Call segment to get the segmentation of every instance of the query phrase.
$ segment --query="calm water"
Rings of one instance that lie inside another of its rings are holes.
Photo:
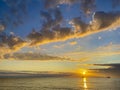
[[[53,77],[48,77],[50,78],[4,78],[0,79],[0,90],[120,90],[120,79],[110,78],[71,78],[61,77],[57,78]]]

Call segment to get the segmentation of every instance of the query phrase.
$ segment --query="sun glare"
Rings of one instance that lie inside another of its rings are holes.
[[[83,75],[87,74],[86,73],[86,71],[83,71]]]
[[[85,71],[84,69],[82,72],[83,77],[85,77],[87,73],[86,69]]]
[[[83,69],[81,69],[77,70],[77,72],[78,74],[83,76],[83,77],[87,75],[87,70]]]

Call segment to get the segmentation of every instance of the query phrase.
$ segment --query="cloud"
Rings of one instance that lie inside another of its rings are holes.
[[[10,49],[16,50],[22,47],[26,46],[27,42],[26,44],[26,41],[22,40],[20,37],[14,36],[10,36],[5,42],[8,46]]]
[[[40,45],[45,44],[52,42],[63,41],[69,39],[69,38],[72,34],[73,33],[70,28],[60,28],[60,29],[52,31],[48,31],[36,32],[37,31],[33,32],[35,31],[31,32],[28,36],[28,39],[31,41],[30,46]]]
[[[9,49],[9,48],[2,45],[0,45],[0,59],[3,59],[5,54],[12,52],[13,51]]]
[[[73,41],[68,44],[72,45],[76,45],[78,43],[75,41]]]
[[[103,46],[98,47],[97,50],[104,51],[118,51],[119,53],[120,49],[120,44],[112,44],[112,42],[108,44]]]
[[[59,49],[60,49],[65,47],[65,44],[61,44],[63,45],[55,45],[52,47]]]
[[[115,26],[119,26],[120,20],[120,12],[107,12],[109,13],[101,12],[97,12],[94,14],[93,25],[94,27],[94,24],[97,25],[97,29],[101,29],[99,30],[104,29],[111,27],[112,29],[112,27],[115,28],[117,27]],[[95,27],[95,29],[96,29],[96,28]]]
[[[62,41],[67,40],[73,38],[78,38],[87,36],[93,34],[103,31],[107,30],[114,29],[118,28],[120,24],[120,13],[118,12],[107,12],[109,13],[101,12],[95,12],[93,15],[93,17],[91,21],[89,22],[91,23],[85,23],[80,17],[72,19],[70,22],[71,26],[72,24],[73,29],[71,28],[66,27],[62,27],[60,26],[62,22],[62,17],[61,13],[59,9],[56,9],[54,14],[55,18],[56,19],[52,19],[51,15],[46,13],[42,14],[46,19],[45,18],[45,23],[43,25],[42,29],[40,31],[36,31],[34,30],[27,36],[30,41],[31,41],[30,46],[40,45],[52,42]]]
[[[117,27],[119,27],[120,19],[120,12],[114,12],[116,13],[112,12],[107,13],[103,12],[95,12],[93,15],[92,22],[91,20],[89,24],[88,24],[82,21],[81,18],[74,18],[70,23],[72,24],[76,31],[85,34],[83,33],[91,32],[89,33],[106,30],[113,29]]]
[[[109,57],[113,56],[114,57],[116,55],[120,55],[120,51],[82,51],[78,52],[70,52],[62,54],[60,55],[65,56],[70,58],[74,61],[88,62],[89,60],[89,62],[91,61],[95,62],[94,61],[100,60],[104,60],[104,57],[108,57],[109,59]],[[106,60],[110,61],[108,59]]]
[[[98,71],[96,72],[101,73],[105,76],[119,77],[120,77],[120,71],[119,73],[120,67],[120,63],[115,64],[117,63],[113,63],[111,64],[92,64],[95,66],[107,67],[108,68],[104,68],[100,69],[102,68],[96,69],[90,69],[93,71]]]
[[[19,71],[11,70],[13,71],[7,70],[0,70],[0,78],[5,78],[5,77],[9,78],[14,77],[67,77],[75,75],[74,73],[70,72],[63,72],[49,71],[41,71],[43,70],[39,71],[35,71],[25,70],[17,70]],[[54,87],[53,86],[53,88],[54,88]],[[56,89],[56,88],[55,87],[55,89]]]
[[[48,12],[41,12],[42,16],[43,18],[44,16],[45,22],[43,25],[41,30],[40,31],[36,31],[34,30],[27,36],[30,41],[31,41],[30,46],[32,46],[44,44],[52,42],[54,42],[68,39],[69,37],[70,36],[71,36],[73,32],[72,32],[71,28],[65,27],[60,27],[61,22],[62,24],[63,18],[59,9],[57,9],[59,8],[55,9],[53,13],[54,17],[55,18],[52,18],[50,13]]]
[[[68,23],[71,24],[74,29],[74,32],[77,34],[81,34],[86,32],[88,28],[89,25],[87,24],[83,21],[82,21],[80,17],[78,17],[73,19]]]
[[[1,45],[0,50],[0,57],[2,58],[4,54],[15,52],[15,51],[20,49],[25,46],[26,46],[27,42],[23,40],[19,37],[14,35],[7,35],[6,33],[2,32],[0,34],[0,47]]]
[[[82,11],[86,14],[90,14],[95,8],[96,7],[95,2],[97,0],[80,0],[80,4]]]
[[[110,67],[106,69],[118,69],[119,71],[120,67],[120,64],[118,62],[117,64],[113,63],[114,64],[92,64],[95,66],[106,66]]]
[[[51,28],[55,28],[56,27],[57,29],[57,25],[59,28],[59,23],[60,25],[63,19],[62,14],[59,8],[55,8],[54,10],[53,8],[53,12],[49,11],[48,12],[42,11],[41,12],[41,17],[43,17],[45,21],[43,25],[42,30],[49,30]],[[54,16],[54,18],[52,18],[52,13]]]
[[[115,57],[120,55],[120,45],[118,44],[111,44],[113,45],[109,44],[104,46],[103,46],[90,50],[86,50],[82,51],[84,50],[78,51],[66,52],[59,55],[64,56],[65,56],[70,58],[74,60],[75,61],[87,62],[94,61],[92,62],[96,61],[95,62],[98,60],[104,60],[106,57],[106,61],[107,59],[109,63],[109,58],[111,57]],[[115,58],[116,60],[118,59],[116,58]]]
[[[28,52],[29,53],[25,52],[27,53],[17,53],[9,54],[9,53],[4,55],[4,59],[8,59],[21,60],[70,60],[70,58],[61,57],[57,56],[53,56],[45,54],[38,53],[34,53]]]
[[[41,31],[38,32],[34,30],[27,36],[28,38],[31,42],[30,46],[44,44],[50,42],[51,42],[56,39],[56,35],[58,34],[57,31],[54,30],[53,32],[52,29],[59,28],[60,23],[61,23],[63,18],[59,9],[58,8],[53,10],[54,18],[53,20],[51,13],[52,12],[47,12],[41,11],[41,17],[43,17],[44,21],[45,21],[42,27]]]

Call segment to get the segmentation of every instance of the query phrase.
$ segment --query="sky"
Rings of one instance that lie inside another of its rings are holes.
[[[0,70],[3,71],[37,71],[42,72],[42,71],[65,72],[76,72],[82,70],[88,69],[94,72],[98,70],[99,73],[110,72],[115,75],[119,75],[118,71],[120,70],[120,30],[120,0],[0,0]]]

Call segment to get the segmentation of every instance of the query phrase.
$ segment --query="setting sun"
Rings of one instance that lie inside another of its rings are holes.
[[[83,71],[83,75],[87,74],[86,73],[86,71]]]
[[[87,71],[88,73],[88,71],[84,69],[80,69],[76,71],[78,72],[77,73],[83,77],[88,75]]]

